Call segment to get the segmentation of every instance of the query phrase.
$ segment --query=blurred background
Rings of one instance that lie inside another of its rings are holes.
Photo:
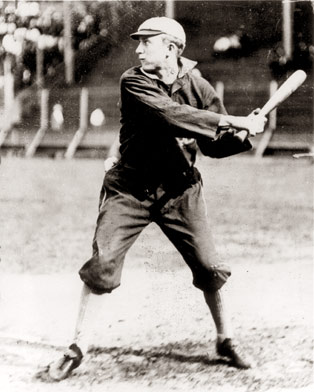
[[[137,44],[128,37],[146,18],[165,15],[176,18],[185,28],[187,35],[187,47],[184,55],[198,62],[198,69],[205,78],[211,82],[223,99],[229,114],[245,115],[255,108],[262,106],[281,83],[296,69],[304,69],[308,76],[301,88],[296,92],[270,116],[267,132],[254,140],[254,154],[260,155],[297,151],[307,152],[313,149],[313,23],[314,1],[130,1],[57,1],[53,0],[39,1],[13,0],[0,2],[0,155],[16,155],[29,157],[42,154],[54,157],[105,157],[108,148],[119,129],[119,80],[121,72],[138,63],[134,50]]]

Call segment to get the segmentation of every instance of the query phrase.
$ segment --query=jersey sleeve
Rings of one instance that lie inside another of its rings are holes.
[[[129,75],[121,79],[121,96],[126,105],[134,109],[134,114],[149,117],[151,121],[156,121],[162,124],[167,124],[169,129],[175,137],[192,137],[196,138],[201,135],[212,139],[215,137],[217,128],[221,115],[217,112],[204,109],[198,109],[186,104],[180,104],[172,100],[165,91],[157,86],[155,83],[151,83],[148,77],[139,75]]]
[[[197,139],[197,143],[202,154],[209,157],[214,158],[223,158],[251,150],[252,146],[248,138],[242,141],[237,137],[230,131],[223,131],[213,140],[203,137]]]
[[[248,139],[242,141],[235,135],[236,131],[233,129],[228,127],[224,129],[218,127],[214,138],[210,138],[202,136],[197,138],[197,143],[199,148],[203,155],[213,158],[223,158],[248,151],[252,149],[252,145]],[[214,89],[207,81],[203,79],[202,87],[203,95],[204,108],[212,112],[216,112],[222,114],[228,114],[221,99],[218,96]]]

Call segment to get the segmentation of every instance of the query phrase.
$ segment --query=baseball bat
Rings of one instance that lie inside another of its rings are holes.
[[[262,108],[259,113],[259,115],[264,116],[268,114],[280,104],[286,100],[290,95],[300,87],[307,77],[306,73],[302,70],[297,70],[286,80],[270,98]]]

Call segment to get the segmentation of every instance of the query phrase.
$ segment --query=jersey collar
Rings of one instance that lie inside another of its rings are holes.
[[[184,57],[180,57],[178,60],[179,68],[178,79],[182,78],[185,75],[194,68],[197,64],[197,62],[186,58]],[[144,71],[142,67],[140,67],[141,72],[148,77],[155,80],[160,80],[157,75],[148,73]]]

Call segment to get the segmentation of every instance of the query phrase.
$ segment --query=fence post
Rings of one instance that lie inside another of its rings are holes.
[[[49,122],[49,109],[48,105],[49,101],[49,90],[47,89],[42,89],[40,93],[40,127],[37,132],[34,138],[28,147],[25,154],[26,157],[32,157],[35,153],[43,138],[48,128]]]
[[[12,106],[14,102],[14,77],[12,73],[12,60],[10,55],[6,55],[3,62],[4,74],[4,119],[3,126],[0,132],[0,147],[1,147],[9,133],[12,131],[12,123],[10,117],[10,111],[12,110]]]
[[[258,145],[256,150],[255,155],[258,158],[262,157],[272,137],[277,125],[277,110],[276,108],[269,113],[268,126],[267,128],[262,135],[261,139]],[[270,97],[275,93],[278,88],[278,83],[274,80],[273,79],[270,83],[269,90],[269,97]]]
[[[169,18],[175,18],[175,4],[174,0],[165,0],[165,16]]]
[[[216,92],[218,96],[221,100],[223,103],[224,97],[224,83],[221,81],[217,81],[215,88]]]
[[[282,40],[286,58],[289,60],[292,58],[293,44],[293,13],[294,5],[293,1],[289,0],[282,0]]]
[[[4,109],[5,115],[8,115],[14,101],[14,77],[12,73],[12,60],[10,56],[11,55],[6,55],[4,59],[3,68],[4,66]]]
[[[72,84],[74,80],[74,56],[72,44],[72,2],[68,1],[63,1],[64,24],[64,31],[63,35],[64,41],[64,51],[65,73],[65,80],[68,85]]]
[[[85,86],[81,91],[80,100],[80,123],[79,127],[69,145],[65,154],[65,158],[68,159],[72,159],[79,145],[83,139],[87,130],[88,126],[88,104],[89,94],[88,90]]]
[[[44,77],[43,73],[44,65],[44,51],[37,43],[36,52],[36,80],[38,88],[40,88],[40,89],[44,87]]]

